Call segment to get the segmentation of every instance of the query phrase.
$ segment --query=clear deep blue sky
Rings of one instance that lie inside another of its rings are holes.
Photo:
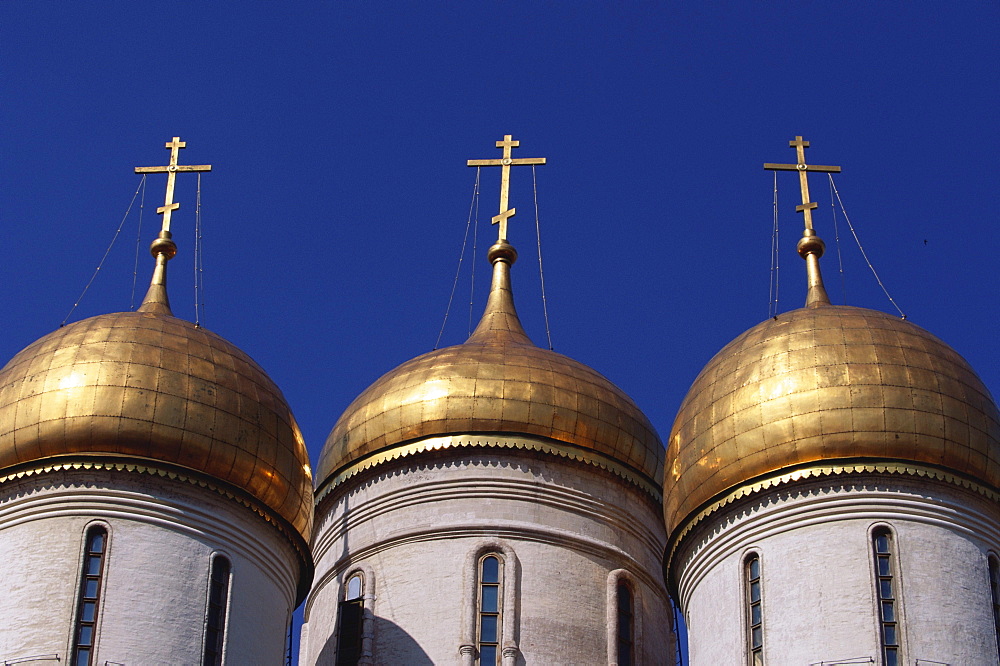
[[[522,142],[514,156],[549,158],[536,172],[546,284],[554,348],[600,370],[633,397],[666,440],[676,409],[700,368],[729,340],[768,316],[773,179],[761,163],[795,161],[787,142],[798,133],[810,141],[809,162],[843,166],[836,184],[870,258],[907,318],[936,334],[966,356],[995,394],[1000,392],[997,254],[998,52],[999,4],[984,3],[553,3],[71,3],[11,1],[0,3],[0,268],[3,360],[59,325],[98,264],[140,182],[132,167],[167,164],[164,142],[176,135],[189,142],[181,163],[214,165],[202,181],[205,325],[250,353],[285,391],[314,458],[339,415],[358,393],[393,366],[434,347],[454,279],[476,174],[464,161],[500,155],[493,143],[509,132]],[[892,311],[838,216],[845,271],[841,280],[826,176],[813,176],[817,231],[829,244],[823,267],[833,301],[855,305]],[[510,239],[522,255],[514,271],[517,306],[535,343],[545,343],[535,244],[531,168],[514,169]],[[129,308],[139,202],[99,276],[72,319]],[[796,175],[780,174],[780,311],[802,305],[805,270],[793,247],[801,232]],[[193,319],[192,263],[195,175],[179,178],[173,229],[181,252],[171,264],[170,291],[176,316]],[[475,304],[476,318],[484,302],[499,172],[483,170]],[[147,249],[159,223],[165,176],[147,180],[139,265],[140,299],[153,265]],[[443,344],[461,343],[469,329],[468,257]]]

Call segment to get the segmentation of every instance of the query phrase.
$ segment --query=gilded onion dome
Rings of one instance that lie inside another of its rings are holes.
[[[327,439],[316,469],[319,497],[356,472],[400,456],[448,446],[485,446],[531,448],[574,458],[610,469],[657,494],[663,467],[663,446],[651,423],[628,396],[598,372],[566,356],[535,346],[524,332],[516,313],[511,292],[510,267],[518,255],[505,240],[490,248],[489,259],[493,265],[492,285],[484,316],[470,338],[463,344],[436,350],[406,362],[377,380],[346,409]]]
[[[278,515],[307,543],[312,531],[312,485],[305,443],[281,391],[251,358],[218,335],[171,315],[165,287],[166,262],[177,251],[167,231],[151,247],[158,264],[148,293],[139,311],[100,315],[65,326],[29,345],[0,370],[0,481],[15,474],[33,473],[61,465],[92,464],[183,478],[240,499],[272,521]]]
[[[870,309],[830,305],[818,264],[825,246],[812,227],[809,202],[798,208],[806,214],[806,230],[796,249],[806,262],[808,291],[805,307],[771,318],[753,327],[721,350],[697,376],[675,419],[668,443],[664,481],[664,512],[667,528],[677,542],[677,528],[687,528],[723,505],[745,495],[798,478],[846,472],[877,470],[931,476],[962,483],[984,483],[987,488],[1000,489],[1000,418],[994,398],[967,362],[953,349],[923,329],[903,319]],[[804,160],[800,146],[798,167],[802,179],[803,201],[808,202]],[[818,167],[829,172],[840,167]]]
[[[678,411],[668,443],[664,489],[667,530],[673,530],[700,506],[724,494],[780,472],[810,465],[850,461],[872,461],[918,463],[956,472],[1000,489],[1000,417],[990,393],[968,363],[956,351],[923,329],[897,317],[868,309],[824,304],[792,311],[754,326],[720,351],[699,374]]]

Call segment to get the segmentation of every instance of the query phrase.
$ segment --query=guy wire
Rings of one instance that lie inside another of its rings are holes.
[[[553,350],[547,306],[542,258],[540,234],[539,212],[537,192],[536,169],[532,164],[532,169],[534,196],[535,218],[538,260],[543,310],[544,317],[549,350]]]
[[[64,327],[69,318],[75,310],[92,284],[101,269],[122,229],[125,222],[140,191],[145,180],[145,176],[143,176],[124,215],[121,220],[115,233],[110,243],[98,265],[90,279],[62,322],[60,323],[60,327]]]
[[[830,183],[831,209],[833,222],[835,233],[835,240],[838,258],[839,271],[841,279],[843,304],[847,304],[846,283],[846,276],[842,256],[842,250],[839,235],[839,229],[834,199],[832,177]]]
[[[480,170],[481,169],[477,168],[476,177],[467,223],[457,268],[443,321],[433,349],[438,349],[440,344],[453,300],[457,286],[466,249],[469,233],[469,229],[472,224],[474,210],[478,211],[479,180]],[[478,219],[478,212],[476,216]]]
[[[145,192],[146,174],[143,174],[140,185],[141,189],[139,216],[138,226],[136,238],[132,285],[130,301],[130,311],[135,311],[135,296],[137,281],[137,271],[139,256],[141,239]]]
[[[204,309],[204,304],[202,300],[204,296],[203,279],[202,225],[201,212],[201,173],[197,173],[197,182],[195,220],[194,261],[194,285],[195,307],[195,327],[200,328],[200,317]]]
[[[778,193],[777,176],[777,172],[774,172],[773,197],[773,218],[771,246],[771,262],[769,291],[768,314],[769,317],[777,316],[778,300],[779,255]]]
[[[831,186],[839,204],[844,217],[864,259],[879,285],[886,296],[899,313],[900,317],[905,320],[906,316],[887,290],[861,244],[858,236],[853,225],[850,220],[842,201],[840,194],[836,187],[832,174],[828,174]]]

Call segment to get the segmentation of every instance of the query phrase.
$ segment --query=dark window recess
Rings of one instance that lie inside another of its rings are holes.
[[[337,658],[336,666],[354,666],[359,662],[362,650],[363,620],[364,611],[362,598],[340,602],[338,611],[339,615],[339,634]]]
[[[881,529],[873,533],[873,545],[877,586],[877,600],[880,623],[880,638],[885,666],[899,666],[900,660],[898,601],[895,592],[896,583],[893,574],[893,542],[889,530]]]
[[[633,605],[633,596],[630,588],[626,583],[620,582],[617,587],[618,644],[618,666],[631,666],[633,662],[634,636]]]
[[[479,638],[478,645],[480,666],[496,666],[500,655],[501,607],[501,560],[496,556],[490,555],[483,558],[480,563],[479,618]]]
[[[1000,560],[995,556],[991,555],[988,560],[989,574],[992,597],[992,604],[997,646],[997,652],[998,660],[1000,660]]]
[[[224,642],[225,626],[231,567],[229,560],[224,557],[216,556],[212,561],[210,577],[209,598],[206,622],[206,628],[203,661],[203,666],[217,666],[221,665]]]
[[[764,661],[763,654],[762,598],[760,564],[760,558],[756,555],[752,555],[746,560],[745,567],[747,598],[748,653],[751,666],[763,666]]]
[[[92,666],[95,649],[96,632],[103,576],[107,539],[107,531],[102,527],[92,527],[87,531],[82,569],[72,656],[72,666]]]
[[[358,663],[361,657],[364,625],[364,578],[360,572],[356,572],[348,578],[343,588],[343,599],[340,603],[338,610],[339,634],[336,666],[353,666]]]

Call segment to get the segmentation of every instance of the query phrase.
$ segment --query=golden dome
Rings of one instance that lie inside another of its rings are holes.
[[[428,439],[442,436],[480,434],[486,438],[465,437],[448,445],[510,445],[501,443],[504,434],[532,436],[554,444],[547,450],[597,463],[612,461],[617,472],[640,477],[643,484],[658,489],[663,463],[663,446],[651,424],[629,397],[598,372],[563,355],[534,346],[522,328],[514,308],[510,284],[510,266],[517,257],[512,247],[503,241],[491,247],[489,257],[494,266],[491,291],[483,319],[466,343],[433,351],[406,362],[377,380],[346,409],[327,439],[316,470],[319,487],[334,486],[353,471],[376,464],[375,455],[422,439],[416,450],[435,448],[441,444]]]
[[[671,532],[709,500],[776,472],[819,462],[870,460],[918,463],[960,473],[1000,489],[1000,418],[991,394],[966,361],[946,344],[914,324],[878,311],[819,303],[769,319],[746,332],[720,351],[699,374],[680,408],[669,437],[664,484],[666,525]]]
[[[155,247],[157,271],[140,311],[100,315],[62,327],[25,348],[0,371],[0,469],[21,468],[32,463],[99,461],[154,465],[153,471],[183,474],[185,469],[210,478],[241,490],[290,523],[307,542],[311,535],[313,495],[308,456],[300,431],[280,390],[251,358],[219,336],[171,315],[165,289],[165,267],[171,247]]]

